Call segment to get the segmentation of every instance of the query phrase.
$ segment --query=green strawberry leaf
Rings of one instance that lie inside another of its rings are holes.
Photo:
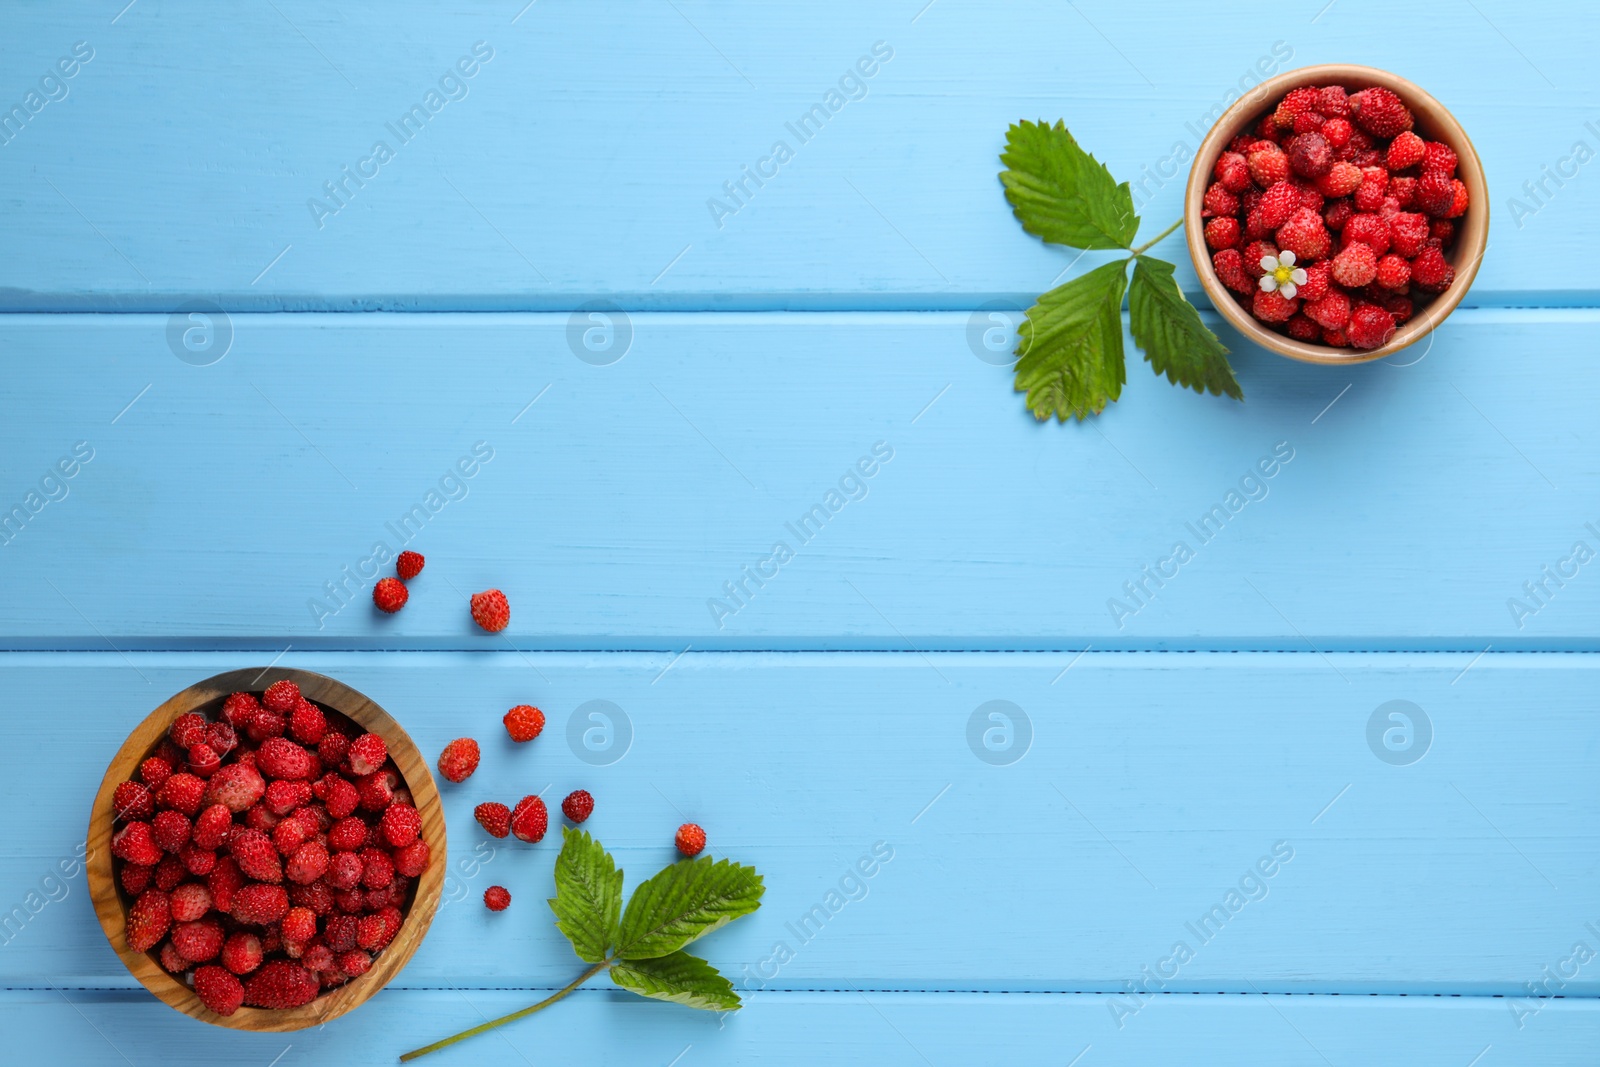
[[[705,857],[675,863],[638,885],[627,904],[616,943],[618,958],[631,961],[664,957],[739,917],[757,910],[764,888],[762,878],[753,868],[722,860]]]
[[[623,875],[608,852],[585,831],[563,827],[563,846],[555,864],[556,896],[547,901],[557,919],[556,925],[569,940],[579,958],[589,963],[598,963],[605,959],[607,950],[617,942]]]
[[[1172,383],[1188,387],[1199,393],[1225,394],[1241,401],[1244,396],[1227,359],[1228,350],[1200,319],[1196,310],[1185,298],[1174,280],[1174,267],[1165,261],[1138,255],[1128,294],[1131,334],[1156,373],[1165,375]]]
[[[641,995],[706,1010],[737,1010],[742,1003],[729,981],[706,961],[682,951],[676,951],[662,957],[622,961],[611,967],[611,978],[616,985]]]
[[[1046,420],[1052,413],[1063,422],[1071,415],[1080,419],[1102,412],[1108,401],[1116,400],[1125,381],[1121,304],[1126,284],[1125,259],[1103,265],[1040,296],[1019,329],[1015,383],[1016,392],[1027,392],[1027,404],[1037,419]]]
[[[1008,128],[1006,151],[999,157],[1008,169],[1000,174],[1007,200],[1026,231],[1048,241],[1082,249],[1127,249],[1139,228],[1128,183],[1117,184],[1106,167],[1080,147],[1061,120],[1054,125],[1024,121]]]

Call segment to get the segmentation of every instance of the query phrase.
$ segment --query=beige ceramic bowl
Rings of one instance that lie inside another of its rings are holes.
[[[1224,112],[1200,146],[1192,166],[1185,197],[1186,238],[1199,280],[1219,313],[1246,338],[1261,347],[1293,359],[1320,363],[1347,364],[1382,359],[1420,340],[1448,316],[1469,289],[1488,244],[1489,202],[1483,168],[1473,145],[1458,122],[1439,102],[1408,80],[1375,68],[1343,64],[1326,64],[1287,72],[1263,83]],[[1420,136],[1448,144],[1458,155],[1457,175],[1467,187],[1471,205],[1457,223],[1456,241],[1445,256],[1456,271],[1451,286],[1400,326],[1388,344],[1369,351],[1302,342],[1267,328],[1237,304],[1215,273],[1203,233],[1202,200],[1217,160],[1233,137],[1255,123],[1267,107],[1299,86],[1341,84],[1352,92],[1371,86],[1385,86],[1397,94],[1413,112]]]

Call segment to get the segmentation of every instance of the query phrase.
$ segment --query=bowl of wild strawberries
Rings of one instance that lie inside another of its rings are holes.
[[[254,668],[219,674],[167,699],[134,730],[111,763],[94,803],[88,835],[88,884],[98,918],[112,946],[135,978],[164,1002],[196,1019],[238,1029],[281,1032],[315,1025],[357,1008],[400,971],[420,942],[440,901],[447,845],[440,799],[426,763],[404,730],[375,702],[332,678],[302,670]]]
[[[1347,363],[1383,358],[1421,339],[1455,308],[1469,288],[1487,244],[1488,198],[1482,166],[1466,133],[1444,107],[1414,84],[1380,69],[1323,64],[1272,77],[1225,112],[1203,142],[1192,165],[1185,200],[1186,236],[1200,281],[1219,313],[1252,342],[1291,358],[1312,362]]]

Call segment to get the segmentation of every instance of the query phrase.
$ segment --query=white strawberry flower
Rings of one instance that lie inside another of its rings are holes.
[[[1263,256],[1259,265],[1265,273],[1259,280],[1260,289],[1265,292],[1278,292],[1286,299],[1293,299],[1297,293],[1298,287],[1306,282],[1307,277],[1305,269],[1294,266],[1297,258],[1294,252],[1286,250],[1275,256]]]

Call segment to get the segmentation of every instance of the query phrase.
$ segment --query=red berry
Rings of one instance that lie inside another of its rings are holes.
[[[1283,323],[1288,321],[1299,308],[1300,301],[1296,298],[1285,298],[1279,291],[1267,292],[1258,289],[1253,298],[1252,313],[1256,318],[1269,323]]]
[[[263,959],[261,940],[254,934],[244,931],[237,931],[229,936],[225,942],[220,957],[221,964],[234,974],[247,974],[259,967]]]
[[[221,756],[208,744],[202,743],[189,748],[187,755],[187,766],[192,773],[201,778],[208,778],[221,767]]]
[[[1350,105],[1346,90],[1341,86],[1334,85],[1321,88],[1319,92],[1316,109],[1331,120],[1345,118],[1350,112]]]
[[[1218,277],[1227,288],[1236,292],[1247,293],[1254,289],[1256,283],[1245,271],[1240,253],[1235,248],[1229,248],[1217,252],[1213,257],[1213,265]]]
[[[1329,263],[1324,259],[1313,263],[1306,268],[1306,281],[1297,287],[1296,297],[1307,305],[1323,298],[1331,287],[1331,276]]]
[[[316,975],[298,963],[285,960],[273,960],[265,964],[244,983],[244,1002],[256,1007],[284,1010],[303,1006],[315,999],[320,987]]]
[[[263,706],[272,711],[282,714],[292,711],[301,698],[301,692],[295,682],[285,679],[272,683],[263,694],[261,700]]]
[[[397,613],[407,602],[409,594],[403,582],[396,578],[384,577],[375,584],[373,590],[373,600],[378,609],[386,613]]]
[[[1242,235],[1238,220],[1230,216],[1209,218],[1204,225],[1204,235],[1208,246],[1215,250],[1237,247]]]
[[[387,758],[387,746],[381,737],[370,732],[355,739],[350,745],[346,759],[350,771],[359,776],[369,775],[381,769]]]
[[[132,781],[125,781],[117,785],[113,795],[113,810],[118,818],[125,820],[138,820],[149,819],[154,813],[154,797],[146,786]]]
[[[173,767],[169,762],[157,756],[147,758],[140,763],[138,771],[140,779],[146,787],[152,790],[157,790],[173,772]]]
[[[1331,263],[1331,275],[1338,284],[1352,288],[1363,286],[1372,282],[1376,275],[1377,259],[1375,252],[1370,246],[1362,243],[1354,243],[1348,245],[1334,257]]]
[[[387,853],[377,848],[369,847],[361,850],[358,855],[363,865],[361,884],[367,889],[380,889],[389,885],[394,877],[393,861]]]
[[[544,837],[548,827],[548,811],[542,799],[535,795],[525,797],[516,805],[511,814],[510,823],[512,833],[520,840],[525,842],[536,843]]]
[[[1413,127],[1413,117],[1410,111],[1395,93],[1384,87],[1371,87],[1350,95],[1350,111],[1355,124],[1374,137],[1391,138]]]
[[[1379,210],[1385,197],[1388,183],[1388,172],[1380,166],[1366,166],[1362,168],[1363,180],[1354,193],[1354,204],[1359,212],[1375,212]]]
[[[483,802],[474,809],[475,818],[485,831],[495,838],[505,838],[510,832],[511,811],[506,805],[496,802]]]
[[[1363,174],[1360,168],[1350,163],[1341,161],[1333,164],[1327,172],[1316,180],[1316,189],[1326,197],[1341,197],[1349,195],[1359,188],[1363,180]]]
[[[221,1016],[232,1016],[243,1003],[245,993],[244,986],[231,970],[215,965],[208,965],[196,969],[193,980],[193,987],[197,997],[207,1009]]]
[[[197,813],[201,806],[207,790],[207,781],[189,773],[179,772],[168,778],[156,792],[156,800],[158,808],[173,809],[189,816]]]
[[[1440,170],[1424,170],[1418,183],[1415,197],[1416,205],[1429,215],[1443,217],[1448,215],[1453,205],[1454,197],[1454,180],[1447,172]]]
[[[148,952],[165,936],[171,925],[170,905],[167,893],[159,889],[148,889],[137,898],[129,910],[126,925],[126,935],[129,948],[136,952]]]
[[[1469,194],[1465,183],[1458,179],[1452,179],[1452,199],[1450,205],[1444,213],[1444,218],[1453,218],[1458,217],[1464,213],[1469,205]]]
[[[471,738],[459,738],[447,743],[439,758],[438,765],[441,775],[451,782],[458,783],[472,775],[478,767],[480,756],[480,750],[477,742]]]
[[[230,852],[244,874],[255,881],[277,883],[282,882],[282,870],[280,854],[266,834],[259,830],[247,827],[234,830],[230,837],[229,846]]]
[[[400,579],[408,581],[414,578],[424,569],[425,559],[422,554],[410,550],[399,553],[396,563],[396,570]]]
[[[592,814],[594,807],[594,801],[592,796],[589,792],[580,789],[573,792],[564,799],[561,806],[564,815],[574,823],[583,823]]]
[[[356,787],[347,780],[335,776],[334,780],[329,784],[324,802],[328,814],[335,819],[342,819],[352,814],[360,806],[360,794]]]
[[[1392,253],[1379,258],[1376,279],[1378,285],[1385,289],[1396,290],[1404,289],[1409,282],[1411,270],[1409,262],[1402,256]]]
[[[1427,142],[1422,162],[1423,170],[1442,170],[1453,176],[1456,170],[1458,162],[1457,154],[1447,145],[1440,142]]]
[[[248,728],[251,720],[260,708],[260,704],[254,694],[246,692],[235,692],[226,698],[220,713],[221,719],[234,727],[236,731],[242,731]]]
[[[316,916],[308,907],[291,907],[279,924],[284,941],[295,942],[306,942],[316,935],[317,929]]]
[[[1213,175],[1217,182],[1227,191],[1234,194],[1242,193],[1252,185],[1251,173],[1244,155],[1235,151],[1228,151],[1220,156],[1213,170]]]
[[[1213,216],[1231,216],[1236,214],[1239,208],[1238,196],[1228,191],[1220,182],[1213,182],[1207,189],[1203,197],[1203,210]]]
[[[1334,232],[1340,232],[1348,221],[1356,213],[1352,200],[1345,198],[1337,200],[1330,204],[1324,214],[1325,221],[1329,229]]]
[[[545,717],[542,711],[536,707],[528,705],[519,705],[510,709],[503,718],[504,724],[512,740],[520,743],[530,741],[538,737],[544,728]]]
[[[234,919],[243,924],[263,926],[280,921],[290,908],[287,892],[281,885],[255,883],[242,886],[233,894],[230,913]]]
[[[426,841],[420,837],[408,844],[396,849],[392,855],[394,866],[397,873],[407,878],[420,877],[427,867],[431,853]]]
[[[1297,116],[1316,109],[1320,98],[1320,90],[1312,85],[1294,89],[1288,92],[1278,105],[1272,116],[1274,125],[1282,129],[1292,128]]]
[[[1266,188],[1289,177],[1290,169],[1288,158],[1277,145],[1269,141],[1261,141],[1254,145],[1246,157],[1250,175],[1256,185]]]
[[[290,855],[285,866],[285,873],[289,880],[300,885],[308,885],[314,883],[324,875],[330,862],[328,848],[319,841],[311,840],[297,846]]]
[[[246,883],[244,877],[235,859],[230,854],[219,858],[214,868],[206,877],[207,886],[212,895],[214,907],[219,911],[231,912],[234,894]]]
[[[274,737],[265,739],[256,752],[256,768],[263,776],[270,779],[301,780],[313,777],[318,771],[315,759],[304,747],[284,737]]]
[[[1381,255],[1389,249],[1391,241],[1390,226],[1387,220],[1381,215],[1364,213],[1354,215],[1341,231],[1342,245],[1346,246],[1357,243],[1368,245],[1376,255]]]
[[[1319,133],[1314,131],[1299,134],[1290,141],[1288,151],[1291,168],[1298,174],[1307,178],[1316,179],[1328,173],[1334,161],[1332,150],[1327,140]]]
[[[309,746],[318,745],[327,732],[327,722],[325,714],[320,707],[307,700],[302,699],[291,713],[287,725],[289,735],[296,741]]]
[[[208,723],[204,716],[196,712],[191,712],[179,716],[173,723],[170,729],[170,735],[179,748],[187,750],[198,744],[204,743],[206,730]]]
[[[1302,312],[1292,317],[1287,324],[1287,332],[1289,336],[1298,340],[1310,342],[1320,340],[1322,329],[1317,323],[1310,319]]]
[[[1446,247],[1454,240],[1454,224],[1446,219],[1432,219],[1429,225],[1429,237],[1426,244],[1441,248]]]
[[[371,955],[359,949],[353,949],[338,954],[335,962],[340,972],[352,978],[358,977],[366,972],[371,966]]]
[[[416,809],[409,805],[396,803],[391,805],[383,812],[378,829],[389,845],[397,848],[406,846],[417,840],[421,829],[420,817]]]
[[[261,799],[266,789],[266,784],[260,773],[252,766],[236,762],[220,768],[206,783],[203,799],[206,805],[221,804],[234,813],[246,811]]]
[[[188,817],[178,812],[169,810],[158,813],[152,821],[151,826],[154,841],[166,852],[176,853],[182,846],[190,840],[192,824]]]
[[[130,822],[112,836],[111,849],[113,855],[130,863],[145,866],[153,866],[162,860],[163,852],[154,835],[150,824],[142,821]]]
[[[1445,259],[1440,249],[1433,247],[1425,247],[1411,262],[1411,280],[1419,289],[1434,293],[1443,292],[1453,282],[1455,270]]]
[[[488,888],[484,894],[484,903],[489,910],[497,912],[505,910],[511,904],[511,894],[503,887],[496,885]]]
[[[1387,310],[1371,303],[1359,303],[1351,314],[1349,325],[1345,331],[1350,343],[1354,347],[1368,350],[1378,348],[1387,343],[1393,335],[1396,328],[1393,315]]]
[[[220,922],[215,919],[202,919],[194,921],[175,923],[171,935],[173,947],[187,960],[197,963],[211,960],[219,955],[225,939],[225,933]]]
[[[1292,250],[1300,262],[1308,263],[1326,256],[1331,248],[1332,240],[1319,214],[1312,210],[1301,208],[1279,227],[1275,236],[1280,249]]]
[[[341,852],[355,851],[365,846],[370,835],[368,825],[360,817],[350,816],[339,820],[328,832],[328,844],[331,849]]]
[[[476,623],[487,632],[498,632],[504,630],[510,621],[509,604],[504,594],[496,589],[473,594],[470,600],[471,615]]]
[[[704,849],[706,842],[706,833],[698,824],[686,823],[679,827],[675,835],[675,845],[678,851],[686,856],[696,856]],[[1278,295],[1274,293],[1265,295]]]
[[[1334,117],[1326,120],[1318,130],[1334,150],[1342,149],[1349,141],[1352,133],[1352,126],[1347,119],[1340,117]]]

